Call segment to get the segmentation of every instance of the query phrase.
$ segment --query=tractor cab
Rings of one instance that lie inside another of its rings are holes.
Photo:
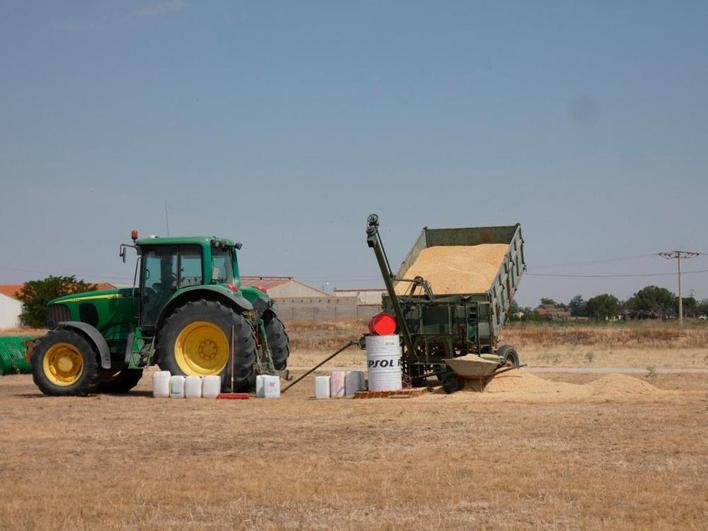
[[[156,325],[163,309],[179,290],[201,286],[223,286],[232,291],[238,291],[239,272],[236,251],[241,245],[232,241],[213,237],[188,237],[164,238],[152,237],[143,239],[134,239],[135,247],[140,257],[137,274],[139,281],[137,293],[139,297],[139,322],[142,328],[151,328]]]

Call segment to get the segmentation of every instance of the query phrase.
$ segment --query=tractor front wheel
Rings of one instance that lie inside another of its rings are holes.
[[[98,354],[88,340],[75,331],[66,329],[60,329],[51,331],[39,341],[32,354],[31,363],[34,382],[44,394],[52,396],[83,396],[96,392],[98,385]]]
[[[158,333],[157,358],[159,367],[175,375],[192,375],[201,376],[220,375],[222,379],[222,387],[225,391],[231,387],[231,332],[233,327],[234,335],[233,341],[235,352],[233,378],[235,391],[250,391],[255,383],[254,365],[256,357],[256,342],[252,326],[244,317],[225,305],[215,301],[200,300],[185,304],[173,312],[164,323]]]

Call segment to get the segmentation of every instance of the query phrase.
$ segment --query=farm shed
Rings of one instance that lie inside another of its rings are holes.
[[[290,298],[295,297],[315,297],[320,298],[330,296],[325,292],[305,284],[288,276],[241,276],[241,284],[247,286],[251,286],[265,289],[270,296],[274,299]]]
[[[383,288],[361,288],[359,289],[335,289],[333,295],[337,297],[356,297],[359,305],[381,305],[382,301],[382,297],[387,291]]]
[[[564,308],[551,304],[547,304],[541,305],[536,309],[536,311],[540,319],[555,321],[562,320],[569,320],[571,316],[570,311]]]

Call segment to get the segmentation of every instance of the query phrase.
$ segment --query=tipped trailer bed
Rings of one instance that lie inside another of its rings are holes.
[[[499,344],[499,334],[509,315],[512,301],[526,267],[524,256],[524,242],[519,224],[507,226],[431,229],[424,228],[395,275],[392,271],[380,237],[378,216],[373,214],[368,218],[367,243],[374,251],[386,285],[387,293],[383,298],[383,311],[395,316],[403,345],[402,368],[409,382],[415,386],[423,385],[428,378],[436,376],[450,393],[461,386],[464,375],[455,373],[453,368],[460,364],[447,364],[445,360],[476,354],[484,365],[484,372],[490,376],[489,361],[497,362],[498,368],[520,366],[519,357],[513,347]]]

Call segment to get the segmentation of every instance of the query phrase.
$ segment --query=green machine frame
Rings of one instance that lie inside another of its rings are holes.
[[[526,269],[520,225],[439,229],[424,228],[402,264],[398,274],[393,273],[379,233],[379,217],[373,213],[367,220],[367,244],[374,252],[385,283],[387,294],[383,299],[383,310],[395,316],[403,347],[403,370],[410,379],[420,379],[446,371],[445,359],[472,354],[491,354],[496,351],[499,334],[508,316],[513,298],[521,277]],[[489,289],[482,293],[466,293],[436,296],[428,282],[423,277],[407,278],[406,272],[424,248],[436,246],[467,246],[502,242],[509,247]],[[396,294],[395,285],[402,282],[411,284],[406,295]],[[423,295],[413,295],[417,287],[422,289]]]

